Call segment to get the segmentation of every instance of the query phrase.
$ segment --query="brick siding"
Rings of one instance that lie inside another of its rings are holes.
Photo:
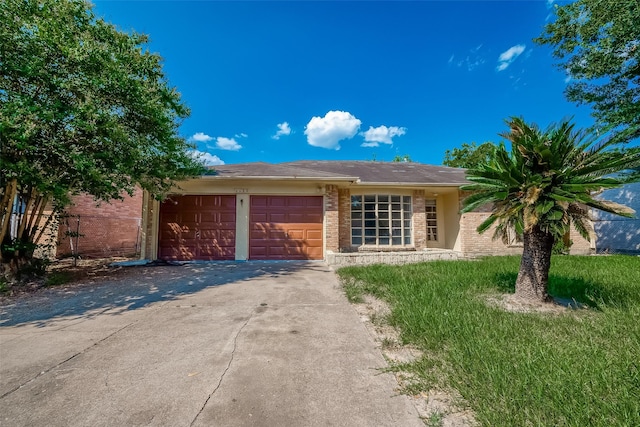
[[[339,211],[339,199],[337,186],[333,185],[327,185],[325,193],[325,222],[326,250],[335,252],[339,251],[340,243]]]
[[[425,190],[414,190],[413,194],[412,207],[413,240],[413,243],[416,250],[421,250],[427,247],[426,213],[425,210]]]
[[[521,244],[510,246],[504,244],[501,239],[493,240],[494,226],[482,234],[480,234],[476,231],[477,227],[489,216],[489,212],[472,212],[463,214],[460,222],[461,250],[465,255],[470,257],[488,255],[495,255],[522,254],[522,248]],[[588,254],[592,253],[590,242],[581,237],[572,227],[569,238],[574,242],[569,253],[574,254]]]
[[[351,247],[351,195],[349,189],[339,189],[339,247],[341,251],[348,251]]]
[[[125,194],[123,200],[114,200],[109,203],[103,201],[98,205],[92,196],[84,194],[72,197],[73,204],[66,209],[69,216],[61,220],[58,232],[59,245],[57,251],[59,257],[72,255],[72,244],[74,252],[81,256],[88,257],[98,257],[118,255],[131,255],[138,252],[141,237],[142,205],[143,193],[141,189],[136,189],[132,197]],[[78,230],[80,235],[77,239],[68,237],[65,232],[69,231],[74,232]]]

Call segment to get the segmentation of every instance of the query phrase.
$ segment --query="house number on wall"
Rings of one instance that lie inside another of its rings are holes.
[[[248,193],[248,189],[246,188],[235,188],[235,193]]]

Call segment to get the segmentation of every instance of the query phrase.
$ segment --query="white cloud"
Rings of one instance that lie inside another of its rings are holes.
[[[448,64],[453,64],[459,67],[464,67],[471,71],[485,63],[486,61],[480,53],[479,53],[484,44],[480,44],[474,48],[470,49],[466,54],[464,54],[456,60],[455,54],[452,54],[448,61]]]
[[[207,142],[212,140],[213,138],[210,136],[202,132],[197,132],[190,138],[191,140],[199,142]]]
[[[237,138],[246,138],[249,136],[245,133],[241,133],[239,134],[235,134],[234,137]]]
[[[217,156],[211,154],[207,152],[203,152],[195,150],[190,153],[194,158],[203,162],[205,166],[225,165],[225,163]]]
[[[313,117],[307,125],[304,132],[310,145],[323,148],[340,150],[339,142],[344,139],[349,139],[356,135],[362,122],[349,112],[339,111],[330,111],[323,117]]]
[[[360,146],[367,147],[375,147],[379,146],[379,143],[389,144],[393,144],[392,138],[396,136],[403,136],[406,132],[406,128],[402,127],[393,126],[389,127],[383,125],[378,127],[374,128],[370,126],[367,131],[360,133],[364,136],[365,142]]]
[[[509,67],[509,65],[515,61],[525,50],[526,46],[523,44],[519,44],[511,47],[507,50],[505,52],[501,53],[498,59],[498,65],[496,68],[497,71],[502,71]]]
[[[216,147],[223,150],[236,151],[240,150],[243,147],[239,144],[238,144],[236,140],[232,138],[221,137],[217,137],[216,140]]]
[[[289,126],[288,122],[284,122],[279,124],[277,124],[278,130],[275,135],[272,136],[272,138],[278,140],[282,136],[286,136],[291,134],[291,129]]]

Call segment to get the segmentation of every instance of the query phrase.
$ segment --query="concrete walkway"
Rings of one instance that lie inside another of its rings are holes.
[[[332,271],[322,262],[247,262],[135,268],[123,278],[92,285],[49,290],[0,307],[0,426],[112,426],[116,425],[197,426],[423,426],[409,398],[397,394],[395,378],[378,370],[386,365],[381,353],[343,294]]]

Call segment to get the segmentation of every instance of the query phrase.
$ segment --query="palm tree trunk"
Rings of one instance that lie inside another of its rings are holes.
[[[525,300],[531,300],[541,302],[548,302],[550,298],[547,292],[548,288],[548,277],[550,268],[552,249],[554,241],[553,235],[543,231],[537,226],[530,231],[524,233],[523,239],[524,245],[520,268],[516,282],[516,296]]]

